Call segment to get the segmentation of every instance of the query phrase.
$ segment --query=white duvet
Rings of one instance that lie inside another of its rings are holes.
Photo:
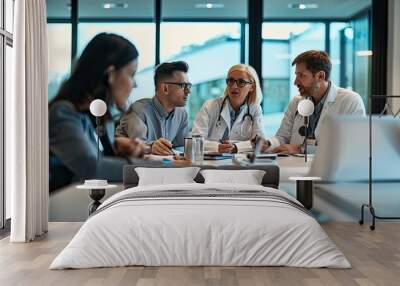
[[[297,208],[281,202],[255,198],[215,197],[155,198],[124,201],[113,203],[120,198],[135,192],[181,190],[205,192],[209,189],[221,191],[243,191],[260,190],[298,202],[285,193],[271,188],[250,185],[214,184],[193,184],[138,187],[128,189],[111,197],[100,206],[99,210],[104,209],[88,219],[68,245],[51,264],[49,269],[105,267],[136,265],[155,266],[246,266],[280,266],[349,268],[350,264],[323,230],[315,219]]]

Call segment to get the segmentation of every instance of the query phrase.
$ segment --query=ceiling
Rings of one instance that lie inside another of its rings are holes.
[[[337,18],[344,19],[349,18],[355,14],[365,9],[371,5],[372,0],[264,0],[264,18],[267,19],[333,19]],[[161,0],[162,6],[162,18],[186,19],[189,18],[197,19],[201,18],[216,19],[230,19],[234,18],[245,19],[247,16],[247,0]],[[124,18],[129,17],[141,19],[146,18],[146,19],[153,18],[154,14],[154,1],[150,0],[78,0],[79,6],[79,17],[90,18]],[[48,17],[51,18],[68,18],[70,14],[70,0],[46,0]],[[318,9],[306,9],[302,10],[298,9],[288,8],[288,4],[300,4],[298,3],[314,4],[318,5]],[[104,3],[116,3],[126,5],[126,8],[103,9]],[[195,8],[196,5],[204,7],[208,2],[218,7],[213,9],[201,8]]]
[[[372,0],[299,0],[281,0],[277,1],[271,0],[264,0],[264,18],[270,19],[279,18],[288,18],[293,19],[306,18],[310,19],[317,18],[342,18],[346,19],[365,9],[371,5]],[[298,9],[289,9],[287,5],[296,3],[318,4],[318,9],[306,9],[302,10]]]

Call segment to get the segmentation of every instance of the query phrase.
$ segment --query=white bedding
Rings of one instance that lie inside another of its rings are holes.
[[[280,266],[348,268],[352,266],[326,234],[315,219],[297,208],[281,202],[259,198],[211,197],[155,198],[123,201],[113,204],[119,198],[138,192],[151,191],[183,190],[205,192],[209,189],[232,191],[261,190],[273,195],[278,195],[299,203],[285,193],[271,188],[251,185],[213,184],[192,184],[137,187],[128,189],[111,197],[100,206],[99,210],[104,209],[88,219],[73,239],[51,264],[50,269],[106,267],[134,265],[157,266],[192,266],[196,265],[233,266]]]

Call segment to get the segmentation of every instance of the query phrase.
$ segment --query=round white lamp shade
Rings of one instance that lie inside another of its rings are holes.
[[[103,100],[99,99],[96,99],[92,101],[90,105],[90,110],[91,114],[97,117],[103,116],[106,112],[107,110],[107,106],[105,102]]]
[[[297,109],[300,115],[305,116],[310,116],[314,111],[314,103],[309,99],[302,99],[299,103]]]

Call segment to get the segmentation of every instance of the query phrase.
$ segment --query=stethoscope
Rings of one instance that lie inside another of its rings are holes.
[[[228,98],[226,95],[222,102],[219,112],[218,118],[216,123],[216,127],[220,127],[221,125],[221,115],[226,102]],[[253,123],[253,117],[250,113],[250,107],[248,99],[246,99],[247,111],[247,112],[243,117],[242,122],[244,122],[247,116],[248,118],[249,116],[252,125]]]
[[[250,100],[246,99],[247,111],[245,115],[244,115],[242,119],[242,123],[240,127],[240,134],[242,137],[246,137],[250,135],[248,134],[251,134],[251,130],[253,126],[253,117],[250,113],[250,106],[249,101]],[[221,106],[219,110],[218,118],[216,123],[215,124],[216,127],[220,127],[221,125],[221,118],[222,110],[224,109],[225,103],[228,98],[228,96],[225,96],[224,100],[222,101]],[[247,121],[247,122],[251,122],[251,124],[245,124],[246,117],[248,118]]]

